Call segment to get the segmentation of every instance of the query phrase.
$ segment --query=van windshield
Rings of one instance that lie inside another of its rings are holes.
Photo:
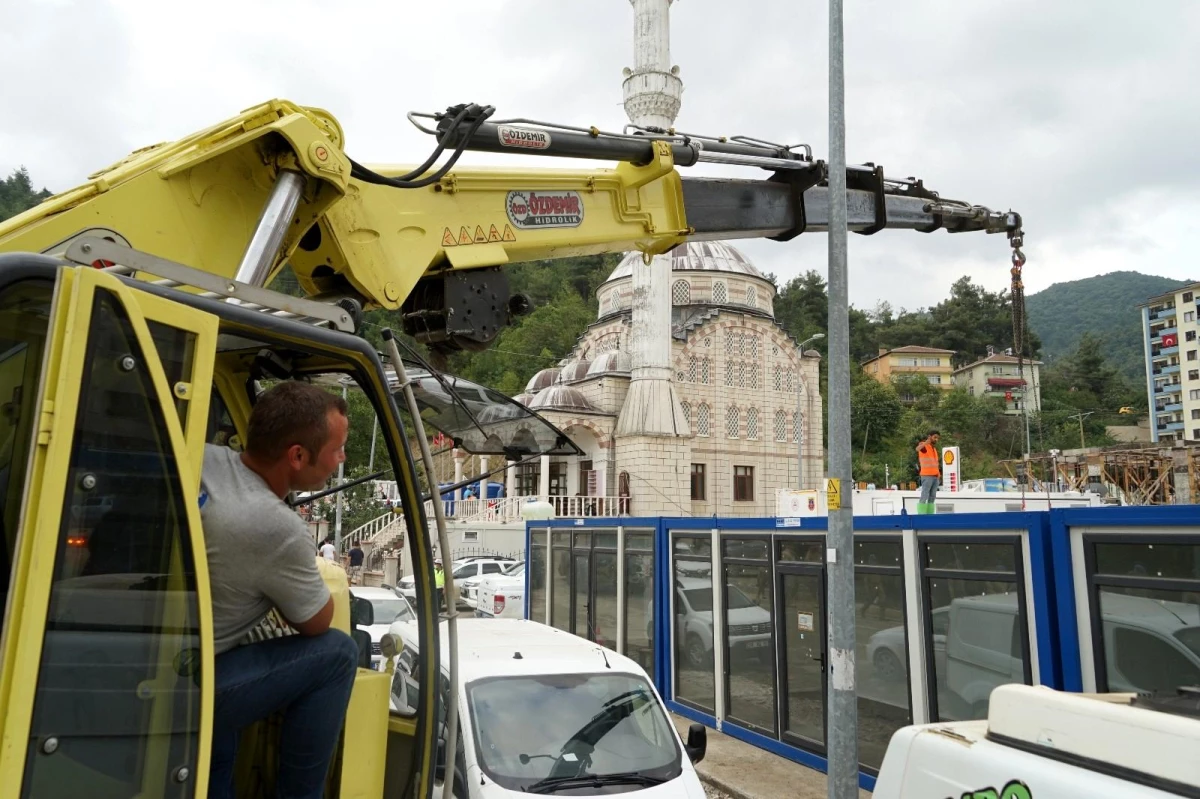
[[[489,777],[506,789],[522,791],[548,778],[631,774],[657,781],[672,780],[681,773],[681,752],[672,729],[653,691],[644,679],[630,674],[582,674],[540,675],[490,678],[467,685],[468,704],[480,765]]]

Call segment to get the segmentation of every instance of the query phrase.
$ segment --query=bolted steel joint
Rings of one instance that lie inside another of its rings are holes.
[[[80,487],[84,490],[89,491],[95,488],[97,484],[97,480],[94,474],[89,473],[82,476],[80,480]]]
[[[122,370],[126,372],[133,371],[137,364],[136,360],[132,355],[127,355],[122,357],[119,363]]]
[[[57,751],[59,744],[58,738],[55,736],[47,736],[43,741],[41,745],[41,751],[47,755],[55,753]]]

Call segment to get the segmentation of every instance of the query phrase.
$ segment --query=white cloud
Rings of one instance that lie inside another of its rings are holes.
[[[467,1],[427,4],[351,0],[339,6],[302,0],[214,0],[201,6],[116,0],[6,1],[0,53],[0,173],[24,163],[37,183],[62,190],[139,146],[184,135],[265,99],[282,97],[332,110],[347,130],[348,149],[359,161],[405,163],[422,160],[431,143],[403,115],[466,101],[493,103],[500,114],[614,128],[624,124],[619,71],[632,62],[632,8],[620,0],[537,3]],[[881,163],[890,174],[917,175],[945,196],[1021,211],[1027,223],[1027,290],[1122,268],[1182,278],[1195,276],[1195,215],[1200,206],[1200,152],[1191,140],[1200,125],[1200,100],[1191,83],[1200,70],[1200,6],[1187,0],[1159,0],[1151,12],[1131,14],[1124,3],[1054,4],[1017,0],[1004,5],[866,0],[846,5],[847,159]],[[680,129],[811,143],[821,158],[827,154],[825,2],[687,0],[673,5],[672,54],[686,83]],[[1008,284],[1008,252],[1001,236],[887,233],[851,239],[851,297],[864,308],[881,299],[910,308],[936,303],[962,273],[995,290]],[[788,243],[740,242],[762,268],[784,279],[811,268],[824,272],[826,239],[816,234]],[[473,163],[495,163],[496,157],[471,155]]]

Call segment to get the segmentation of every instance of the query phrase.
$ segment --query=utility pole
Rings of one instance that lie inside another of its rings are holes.
[[[852,495],[852,443],[851,439],[847,243],[847,194],[845,154],[843,0],[829,0],[829,169],[828,286],[829,354],[828,381],[829,404],[829,472],[831,495],[841,498],[837,508],[829,508],[826,565],[828,585],[828,731],[828,796],[832,799],[858,799],[858,730],[855,664],[856,651]]]
[[[805,432],[809,416],[802,407],[804,395],[803,382],[798,372],[797,387],[797,404],[796,423],[798,428],[795,434],[797,444],[798,466],[798,478],[797,489],[804,489],[804,458]],[[817,333],[802,342],[799,346],[802,372],[804,355],[804,347],[811,342],[824,338],[825,334]]]
[[[1081,413],[1069,416],[1068,418],[1079,420],[1080,432],[1080,445],[1081,449],[1086,448],[1084,434],[1084,430],[1083,423],[1084,419],[1093,414],[1095,412],[1089,412],[1085,413],[1081,412]]]

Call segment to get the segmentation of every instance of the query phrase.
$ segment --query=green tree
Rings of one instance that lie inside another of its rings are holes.
[[[47,189],[35,190],[26,167],[18,167],[8,178],[0,179],[0,221],[10,218],[40,203],[52,195]]]
[[[852,439],[857,451],[868,450],[877,447],[888,437],[894,433],[902,415],[904,408],[893,386],[883,384],[869,377],[865,377],[857,380],[852,386],[850,395],[851,407],[851,431]]]

